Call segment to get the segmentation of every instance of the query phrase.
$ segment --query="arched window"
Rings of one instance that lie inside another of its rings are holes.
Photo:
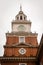
[[[24,19],[25,21],[25,16]]]
[[[20,16],[20,20],[22,20],[22,16]]]

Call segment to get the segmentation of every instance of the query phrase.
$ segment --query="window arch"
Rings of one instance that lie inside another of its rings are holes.
[[[22,16],[20,16],[20,20],[22,20]]]
[[[24,19],[25,21],[25,16]]]

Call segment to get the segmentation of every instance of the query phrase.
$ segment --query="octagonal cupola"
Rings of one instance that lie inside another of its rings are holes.
[[[20,6],[20,10],[18,14],[16,16],[16,20],[26,20],[27,18],[27,16],[23,13],[22,8],[22,6]]]

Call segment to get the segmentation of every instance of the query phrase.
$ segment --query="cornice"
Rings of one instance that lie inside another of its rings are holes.
[[[8,62],[9,61],[9,62],[11,61],[11,62],[14,61],[15,62],[16,61],[17,62],[17,61],[19,62],[22,61],[22,62],[29,62],[29,61],[32,61],[32,62],[37,61],[36,57],[33,56],[33,57],[0,57],[0,62]],[[9,60],[10,60],[10,61]]]
[[[14,20],[13,19],[12,24],[31,24],[30,19],[29,21],[27,20]]]
[[[38,48],[38,46],[27,46],[23,45],[25,46],[21,45],[23,46],[13,45],[4,45],[4,48]]]
[[[25,32],[12,32],[10,33],[6,33],[6,36],[12,36],[10,37],[15,36],[21,36],[32,37],[37,37],[38,34],[36,33],[29,32],[31,33]]]

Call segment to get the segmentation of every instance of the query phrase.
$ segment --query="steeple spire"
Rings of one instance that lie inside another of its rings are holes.
[[[20,11],[22,11],[22,6],[20,4]]]

